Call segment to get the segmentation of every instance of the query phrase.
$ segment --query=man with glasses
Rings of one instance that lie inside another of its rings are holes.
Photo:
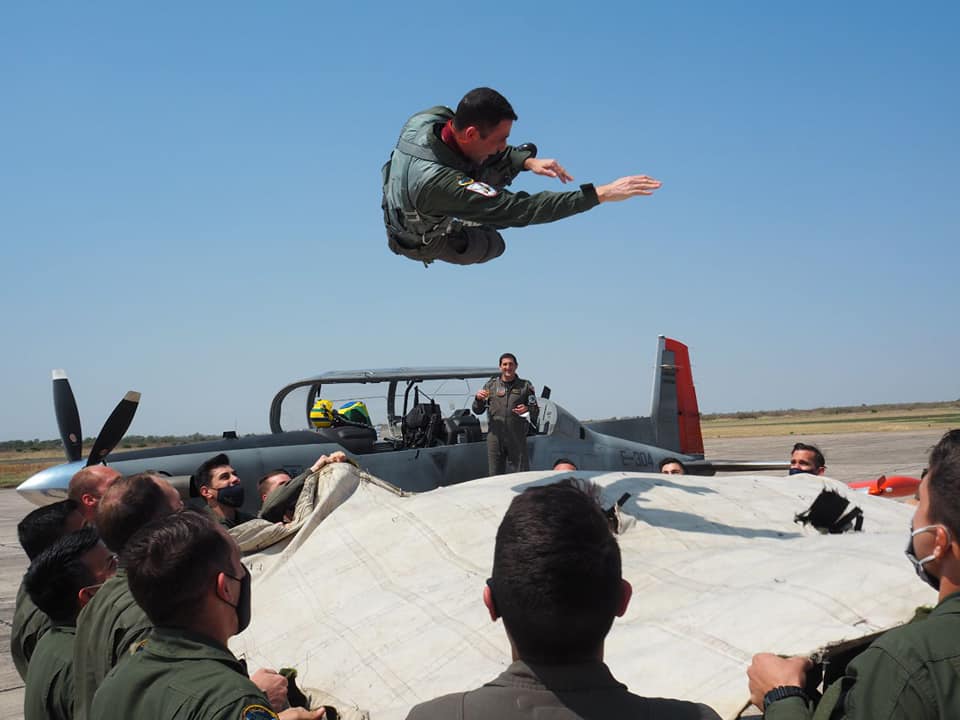
[[[24,579],[24,585],[34,603],[52,619],[54,625],[38,642],[27,671],[24,704],[24,720],[71,720],[74,714],[73,654],[77,616],[106,581],[116,573],[118,557],[106,548],[93,527],[89,526],[64,536],[34,559]]]

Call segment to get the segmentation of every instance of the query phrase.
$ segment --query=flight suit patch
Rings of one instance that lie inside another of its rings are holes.
[[[278,720],[278,715],[268,708],[259,704],[245,706],[241,713],[240,720]]]
[[[463,187],[467,190],[486,197],[491,198],[495,197],[499,194],[498,190],[487,184],[482,182],[473,182]]]

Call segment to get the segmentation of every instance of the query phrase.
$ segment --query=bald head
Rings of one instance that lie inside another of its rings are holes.
[[[144,525],[182,509],[183,503],[177,490],[160,474],[147,472],[119,478],[110,485],[100,502],[97,514],[97,527],[104,542],[112,552],[121,553],[130,537]]]
[[[88,522],[95,522],[98,504],[109,486],[121,475],[116,469],[103,465],[93,465],[80,470],[71,478],[68,488],[68,497],[77,503],[81,513]]]

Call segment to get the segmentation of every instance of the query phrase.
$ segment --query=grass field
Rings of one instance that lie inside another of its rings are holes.
[[[829,409],[814,411],[803,411],[792,414],[778,414],[765,415],[758,412],[755,417],[725,417],[704,419],[701,424],[703,436],[707,438],[759,437],[764,436],[787,436],[795,434],[825,434],[859,432],[892,432],[934,428],[960,427],[960,405],[952,403],[939,408],[921,407],[911,409],[907,406],[881,410],[865,408],[860,411],[839,414]]]
[[[729,415],[703,418],[702,429],[704,438],[726,438],[780,436],[861,432],[893,432],[932,428],[960,427],[960,402],[946,403],[852,408],[824,408],[812,411],[737,413]],[[63,455],[47,449],[40,450],[0,451],[0,487],[13,487],[44,468],[64,462]]]

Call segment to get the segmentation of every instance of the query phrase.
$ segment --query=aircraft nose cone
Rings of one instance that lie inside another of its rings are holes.
[[[77,461],[47,468],[35,474],[18,486],[16,491],[24,498],[38,505],[48,504],[66,498],[69,482],[73,475],[85,466],[84,461]]]

